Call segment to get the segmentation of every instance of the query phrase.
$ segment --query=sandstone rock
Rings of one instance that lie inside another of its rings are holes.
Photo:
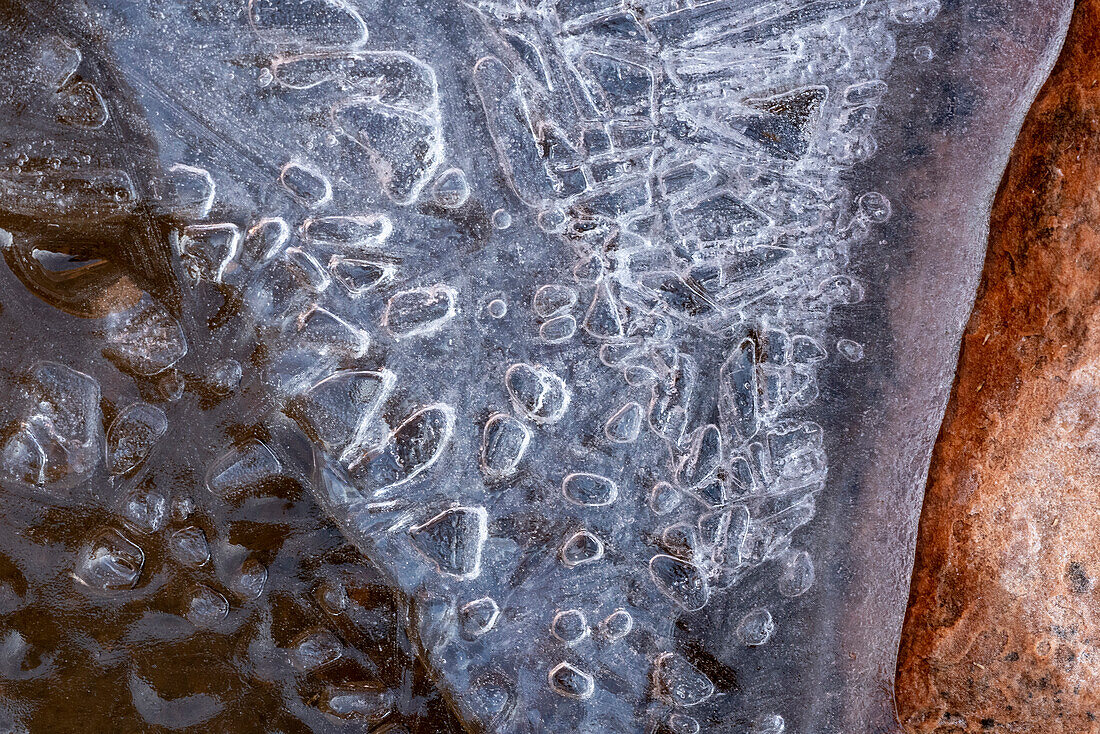
[[[935,452],[919,534],[918,552],[897,677],[898,712],[909,732],[1000,732],[1099,732],[1100,695],[1094,683],[1100,668],[1100,550],[1095,541],[1100,493],[1100,430],[1096,406],[1100,393],[1100,203],[1100,83],[1100,1],[1079,2],[1061,58],[1026,121],[994,207],[989,250],[977,302],[964,338],[957,381]]]

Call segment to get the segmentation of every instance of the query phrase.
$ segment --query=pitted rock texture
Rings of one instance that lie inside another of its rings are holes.
[[[1078,2],[1063,54],[1025,124],[993,210],[990,246],[977,304],[965,336],[956,386],[935,452],[920,529],[917,560],[898,673],[896,701],[907,731],[943,734],[967,732],[1100,732],[1100,696],[1094,683],[1100,670],[1100,552],[1095,541],[1100,493],[1100,426],[1096,418],[1100,391],[1100,189],[1100,1]]]

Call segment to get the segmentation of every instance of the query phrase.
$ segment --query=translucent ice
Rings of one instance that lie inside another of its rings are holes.
[[[181,325],[161,306],[147,299],[143,299],[136,306],[124,312],[107,317],[104,353],[123,368],[139,375],[152,375],[162,372],[180,360],[187,353],[187,341]]]
[[[103,448],[103,432],[100,408],[100,384],[88,375],[56,363],[42,363],[32,368],[26,375],[17,397],[18,418],[1,449],[0,460],[7,477],[26,484],[50,488],[71,486],[90,476],[98,466]]]
[[[384,324],[391,334],[397,338],[432,334],[443,328],[444,324],[455,316],[457,308],[456,302],[457,294],[453,288],[445,285],[433,286],[400,292],[390,298],[384,316]]]
[[[13,597],[72,628],[52,664],[93,670],[113,687],[101,700],[132,700],[106,725],[87,704],[78,719],[90,730],[181,726],[228,732],[257,710],[270,730],[697,732],[865,731],[889,727],[889,676],[922,471],[944,397],[998,165],[1065,1],[1006,0],[994,11],[929,0],[823,0],[615,3],[598,0],[367,3],[349,0],[266,0],[81,6],[62,0],[45,13],[0,12],[6,64],[0,65],[0,239],[6,367],[0,365],[0,462],[6,506],[1,588],[29,579]],[[42,711],[65,710],[71,677],[11,707],[24,730],[55,730]],[[54,595],[53,568],[70,568],[76,580]]]
[[[167,432],[168,424],[164,412],[155,406],[142,403],[135,403],[122,410],[112,423],[107,433],[107,447],[108,469],[113,474],[124,474],[132,470],[145,460],[158,440]]]
[[[137,584],[145,559],[142,549],[115,529],[105,529],[84,544],[73,576],[82,584],[98,591],[111,592],[129,589]]]
[[[480,572],[483,547],[487,537],[486,512],[481,508],[456,508],[444,512],[422,524],[410,528],[409,532],[415,546],[441,573],[464,579],[476,577]]]

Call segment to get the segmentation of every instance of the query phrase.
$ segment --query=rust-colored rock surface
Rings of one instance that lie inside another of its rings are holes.
[[[1079,2],[1062,56],[1026,121],[993,210],[989,251],[975,309],[964,339],[957,382],[935,452],[921,523],[913,586],[898,667],[897,700],[900,718],[908,731],[944,734],[962,732],[1100,732],[1100,471],[1100,0]]]

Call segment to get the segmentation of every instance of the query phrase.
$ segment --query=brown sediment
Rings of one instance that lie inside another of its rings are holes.
[[[119,72],[98,29],[78,3],[0,2],[0,28],[5,66],[0,85],[0,230],[0,246],[7,266],[34,295],[70,315],[96,318],[131,307],[146,292],[174,313],[180,310],[180,292],[172,264],[169,234],[175,224],[157,209],[158,188],[163,188],[157,144],[137,95]],[[64,83],[66,89],[77,83],[96,89],[96,98],[103,106],[102,118],[88,124],[70,119],[62,90],[27,76],[38,67],[35,55],[40,43],[80,46],[77,65]]]
[[[1045,734],[1100,732],[1100,547],[1096,534],[1100,519],[1100,295],[1100,0],[1079,1],[1061,58],[1027,117],[993,209],[989,249],[975,308],[964,337],[957,380],[934,454],[919,532],[916,564],[897,672],[897,707],[902,724],[910,732],[1041,732]]]

